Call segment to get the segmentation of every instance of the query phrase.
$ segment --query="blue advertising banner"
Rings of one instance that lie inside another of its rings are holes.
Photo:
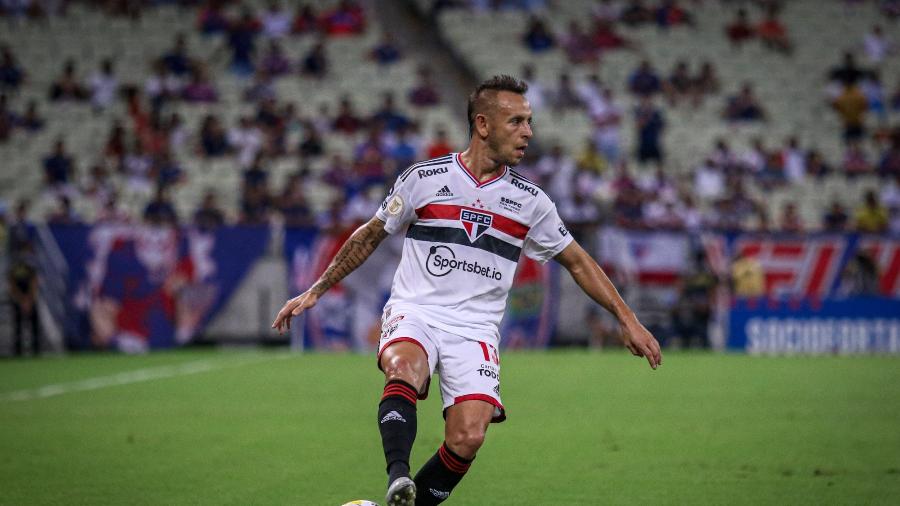
[[[177,346],[188,342],[199,333],[223,306],[250,268],[265,252],[270,235],[267,227],[224,227],[208,232],[187,228],[140,226],[107,224],[94,226],[76,225],[53,225],[50,229],[69,266],[68,297],[71,304],[66,320],[65,336],[69,349],[116,349],[129,352]]]
[[[867,353],[900,353],[900,299],[880,297],[854,297],[845,299],[776,301],[763,299],[741,300],[736,302],[729,316],[728,348],[756,354],[844,354]]]

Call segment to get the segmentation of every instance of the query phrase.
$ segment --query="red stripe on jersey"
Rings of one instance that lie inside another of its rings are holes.
[[[456,157],[459,165],[472,180],[476,185],[476,187],[482,187],[492,183],[503,177],[506,173],[508,169],[506,166],[504,166],[502,172],[496,176],[490,179],[484,181],[480,181],[475,177],[467,166],[466,166],[461,157],[461,153],[457,153]]]
[[[491,226],[507,234],[520,240],[524,240],[530,228],[505,216],[484,210],[449,204],[427,204],[416,210],[419,219],[438,219],[459,220],[461,212],[464,209],[479,213],[488,214],[493,217]]]

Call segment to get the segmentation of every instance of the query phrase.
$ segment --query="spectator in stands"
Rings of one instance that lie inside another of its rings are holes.
[[[329,164],[322,173],[322,182],[329,186],[337,193],[348,199],[361,190],[362,182],[362,178],[352,169],[351,165],[343,157],[340,153],[336,153],[331,156]]]
[[[45,183],[49,189],[66,194],[70,194],[73,189],[72,184],[76,176],[76,163],[74,157],[67,152],[64,140],[58,137],[53,152],[43,159],[43,163],[45,179]]]
[[[244,91],[243,99],[247,102],[260,104],[269,101],[273,101],[277,99],[277,93],[275,85],[271,75],[262,68],[255,72],[253,81]]]
[[[629,0],[627,4],[621,9],[619,20],[626,25],[634,27],[654,21],[654,12],[647,6],[645,0]]]
[[[161,60],[155,60],[152,66],[152,75],[145,81],[144,88],[144,92],[149,99],[151,104],[152,110],[157,111],[161,109],[167,102],[179,99],[184,85],[182,79],[177,75],[169,70],[165,63]]]
[[[846,85],[843,92],[832,102],[832,106],[839,115],[843,125],[843,136],[845,141],[849,143],[861,139],[865,134],[865,119],[868,108],[868,101],[858,85],[856,80],[852,80]]]
[[[619,191],[613,203],[613,216],[615,225],[627,229],[639,229],[644,228],[643,203],[642,196],[639,190],[633,186],[626,186]]]
[[[152,180],[154,175],[151,171],[154,169],[152,156],[145,151],[143,143],[136,139],[132,143],[131,148],[125,156],[123,160],[122,169],[127,179],[126,183],[130,192],[145,195],[150,195],[153,190]]]
[[[228,131],[227,137],[229,147],[237,152],[239,167],[246,169],[252,165],[257,158],[263,146],[263,133],[251,116],[244,116],[240,118],[239,123]]]
[[[694,171],[694,193],[700,198],[704,200],[714,200],[722,196],[725,190],[725,177],[721,169],[712,158],[708,158]]]
[[[246,189],[254,189],[260,187],[268,188],[269,179],[269,173],[263,166],[263,157],[261,154],[257,154],[255,158],[247,165],[242,174],[243,186]]]
[[[593,139],[598,148],[609,163],[616,163],[620,160],[621,148],[621,130],[624,114],[622,107],[618,104],[611,88],[603,88],[601,99],[590,111],[594,126]]]
[[[18,62],[10,47],[4,44],[0,48],[0,91],[5,91],[7,90],[16,91],[26,78],[26,74],[24,70]]]
[[[756,96],[750,83],[744,83],[741,88],[740,92],[736,95],[729,97],[722,115],[726,120],[734,122],[755,121],[762,121],[766,119],[766,114],[764,109]]]
[[[349,96],[345,96],[341,98],[338,113],[333,122],[332,127],[334,131],[342,133],[346,135],[353,135],[364,126],[363,120],[356,112]]]
[[[650,97],[642,97],[640,102],[636,109],[634,114],[637,131],[637,158],[641,164],[653,161],[660,166],[663,162],[664,154],[660,142],[665,125],[662,110],[655,105]]]
[[[151,172],[155,174],[157,187],[167,189],[171,187],[185,182],[185,174],[179,163],[171,154],[168,150],[164,150],[154,158],[153,162],[154,166]]]
[[[444,128],[438,128],[434,140],[430,143],[426,149],[426,156],[428,159],[435,158],[445,155],[453,151],[453,147],[449,140],[447,130]]]
[[[385,183],[388,172],[388,166],[386,159],[378,148],[374,146],[367,146],[355,157],[353,169],[356,174],[361,180],[361,187],[365,188],[371,185],[381,185]]]
[[[738,298],[753,298],[765,295],[765,274],[758,259],[751,255],[745,250],[739,250],[731,265],[731,276],[730,280],[733,295]]]
[[[693,21],[691,15],[680,4],[677,0],[662,0],[660,4],[656,9],[654,14],[656,19],[657,26],[662,29],[666,29],[673,26],[682,25],[692,25]]]
[[[864,35],[863,43],[863,47],[869,62],[875,65],[880,65],[888,55],[894,52],[894,44],[892,40],[884,34],[881,26],[876,24],[872,26],[871,30]]]
[[[395,42],[390,31],[384,31],[380,40],[371,50],[369,54],[370,58],[378,64],[382,66],[388,66],[400,61],[403,55],[400,49]]]
[[[9,140],[12,134],[14,128],[18,122],[18,118],[9,107],[9,101],[6,94],[0,94],[0,143],[4,142]]]
[[[261,23],[255,17],[250,7],[244,7],[238,20],[230,24],[227,31],[227,44],[231,51],[231,61],[230,68],[233,73],[239,76],[248,76],[253,74],[255,68],[253,61],[255,51],[256,39],[261,30]]]
[[[593,44],[597,50],[601,51],[632,48],[634,45],[631,41],[618,33],[612,23],[602,20],[597,20],[594,27],[591,37]]]
[[[313,45],[303,58],[302,62],[301,71],[304,75],[319,79],[323,78],[327,74],[329,65],[325,49],[325,45],[320,41]]]
[[[119,90],[119,80],[117,79],[113,70],[113,61],[107,58],[100,63],[100,70],[94,73],[88,81],[88,86],[91,91],[91,103],[97,111],[105,109],[115,100]]]
[[[323,32],[329,36],[345,36],[356,35],[364,33],[366,28],[366,19],[364,10],[358,3],[352,0],[341,0],[339,4],[334,8],[328,11],[323,12],[320,17],[320,25]]]
[[[812,176],[820,179],[831,173],[831,168],[825,161],[821,153],[815,150],[810,150],[807,155],[806,160],[806,173]]]
[[[544,85],[537,77],[535,73],[534,66],[526,63],[522,67],[521,75],[523,80],[528,84],[528,90],[526,93],[526,97],[533,111],[538,111],[544,108],[547,93]]]
[[[269,75],[273,77],[278,77],[287,74],[291,71],[291,65],[290,61],[284,53],[282,46],[278,41],[273,40],[269,42],[267,51],[260,64],[260,70],[264,71]]]
[[[754,176],[758,175],[765,169],[770,155],[769,151],[764,144],[762,138],[756,137],[751,142],[750,149],[742,153],[739,162],[740,168]]]
[[[440,103],[440,95],[433,80],[433,74],[431,68],[427,66],[421,66],[418,71],[418,82],[409,92],[409,100],[412,105],[419,107],[427,107],[434,106]]]
[[[154,198],[146,205],[143,214],[143,218],[149,225],[161,227],[166,226],[173,227],[178,225],[177,214],[169,199],[166,191],[162,188],[158,188],[155,193]]]
[[[675,106],[684,99],[693,95],[693,80],[689,72],[687,62],[683,60],[679,60],[676,64],[668,78],[663,82],[662,87],[664,93],[670,105]]]
[[[312,6],[307,3],[297,5],[292,24],[292,33],[295,35],[300,35],[315,32],[318,27],[318,18]]]
[[[536,16],[532,16],[529,21],[527,30],[522,37],[522,43],[533,53],[540,53],[554,48],[556,44],[556,40],[554,35],[546,25],[545,22]]]
[[[885,93],[881,83],[880,75],[878,71],[870,71],[860,80],[860,89],[866,98],[868,105],[868,110],[872,112],[878,120],[879,124],[883,125],[887,123],[887,111]]]
[[[389,91],[384,93],[381,107],[374,113],[370,120],[370,123],[380,123],[387,132],[395,133],[406,127],[410,124],[410,119],[396,109],[395,101],[393,92]]]
[[[224,12],[225,3],[220,0],[207,0],[202,8],[199,10],[196,24],[199,30],[205,35],[210,35],[227,32],[229,22]]]
[[[589,245],[593,243],[592,233],[600,221],[600,212],[595,203],[591,201],[588,195],[584,191],[577,190],[570,196],[565,197],[562,201],[558,201],[559,206],[559,214],[566,224],[566,228],[580,244],[584,244]]]
[[[217,194],[212,190],[207,190],[203,197],[201,205],[195,212],[193,218],[193,222],[196,227],[203,231],[213,231],[225,224],[224,214],[217,202]]]
[[[849,296],[876,296],[880,294],[878,266],[869,252],[860,250],[849,260],[840,276],[840,291],[842,295]]]
[[[597,143],[593,138],[588,138],[585,142],[583,147],[576,160],[576,165],[579,171],[583,171],[595,178],[602,176],[608,171],[611,161],[605,157],[598,147]]]
[[[859,141],[851,141],[846,146],[842,164],[844,173],[849,178],[853,178],[870,173],[872,170],[872,166],[868,159],[866,152]]]
[[[635,71],[631,75],[628,80],[628,87],[631,92],[639,97],[649,97],[654,95],[661,90],[661,80],[658,74],[648,60],[643,60]]]
[[[579,108],[584,105],[581,96],[572,84],[571,79],[568,73],[561,73],[559,76],[557,87],[549,91],[547,95],[548,101],[553,109],[557,112],[561,112],[568,109]]]
[[[794,202],[787,202],[782,207],[782,211],[779,226],[781,231],[785,232],[798,234],[804,232],[804,227]]]
[[[226,132],[217,116],[211,115],[207,115],[204,119],[199,133],[199,137],[201,154],[207,157],[216,157],[224,155],[228,152],[229,146]]]
[[[192,69],[191,78],[187,85],[182,89],[182,97],[186,102],[193,103],[213,103],[218,101],[218,92],[212,82],[208,79],[206,71],[202,65],[197,65]]]
[[[560,144],[554,144],[548,153],[539,159],[535,168],[539,183],[555,202],[562,202],[573,199],[574,192],[574,180],[576,169],[575,161],[568,155]]]
[[[32,242],[25,242],[16,249],[8,268],[7,277],[9,299],[13,309],[13,319],[14,351],[15,356],[21,356],[23,352],[24,334],[24,322],[29,328],[32,352],[35,356],[39,355],[41,350],[41,330],[38,315],[38,292],[39,288],[37,267]]]
[[[413,129],[412,125],[406,125],[397,131],[396,138],[389,148],[388,156],[395,161],[398,169],[402,170],[411,165],[418,159],[419,148],[413,137],[412,133]]]
[[[831,68],[828,74],[829,81],[847,86],[858,82],[867,71],[866,69],[859,67],[856,63],[853,53],[848,51],[844,53],[842,64]]]
[[[792,136],[787,139],[786,144],[780,153],[781,163],[784,169],[784,175],[787,181],[791,183],[801,183],[805,179],[807,158],[806,154],[799,146],[799,142],[796,136]]]
[[[242,192],[241,203],[241,215],[240,219],[241,223],[249,225],[262,225],[267,223],[272,205],[272,200],[266,187],[245,187]]]
[[[833,199],[829,207],[823,216],[822,227],[824,231],[833,232],[842,232],[846,230],[849,224],[849,217],[844,207],[839,200]]]
[[[161,61],[165,68],[167,74],[172,74],[181,78],[187,77],[193,67],[194,63],[187,50],[187,40],[184,33],[176,33],[174,40],[173,47],[161,56]]]
[[[880,203],[877,195],[874,190],[869,190],[865,192],[864,203],[856,209],[855,217],[856,227],[857,231],[865,233],[882,233],[887,230],[888,222],[888,209]]]
[[[306,198],[303,176],[302,178],[298,173],[290,177],[278,202],[278,208],[284,219],[285,226],[290,227],[306,227],[314,225],[314,216]]]
[[[115,188],[110,178],[109,171],[103,163],[96,163],[91,166],[83,183],[82,191],[85,196],[91,198],[98,207],[107,203],[110,199],[114,198]]]
[[[732,47],[739,47],[745,42],[751,39],[755,36],[755,29],[749,21],[746,9],[740,8],[736,13],[735,19],[727,26],[725,30]]]
[[[881,13],[890,20],[893,21],[900,17],[900,0],[881,0],[880,5]]]
[[[306,122],[304,126],[305,136],[298,147],[298,151],[302,158],[315,158],[324,154],[324,142],[318,129],[313,126],[311,122]]]
[[[24,129],[29,132],[36,132],[42,130],[44,127],[44,119],[37,110],[37,101],[33,100],[29,100],[25,107],[25,111],[19,119],[16,125],[19,127]]]
[[[888,147],[883,152],[879,161],[877,169],[879,175],[883,178],[895,178],[900,175],[900,127],[895,127],[890,134]]]
[[[54,101],[70,100],[75,101],[85,100],[88,96],[87,89],[76,76],[75,63],[72,59],[65,61],[62,75],[52,83],[49,93],[49,98]]]
[[[68,196],[61,194],[57,196],[57,207],[47,216],[46,221],[51,224],[58,225],[71,225],[81,223],[81,219],[72,207],[71,200]]]
[[[589,33],[583,29],[581,25],[578,21],[573,19],[569,22],[567,31],[561,38],[560,44],[564,50],[570,62],[574,64],[590,63],[598,61],[598,51]]]
[[[700,69],[696,75],[692,76],[691,80],[692,84],[692,91],[694,98],[693,102],[696,107],[703,103],[704,96],[718,93],[720,88],[720,83],[714,66],[711,61],[704,61],[701,65]]]
[[[777,7],[771,6],[767,9],[766,18],[756,27],[756,32],[764,46],[768,48],[786,54],[792,53],[793,46],[788,36],[786,27],[782,24],[778,18]]]
[[[291,32],[292,20],[292,16],[287,10],[283,9],[277,1],[269,1],[266,12],[261,16],[262,34],[271,39],[276,39],[283,38]]]
[[[687,271],[681,275],[677,283],[678,295],[671,314],[674,334],[680,339],[682,348],[687,349],[692,347],[692,342],[696,341],[700,348],[706,349],[710,347],[709,336],[709,325],[714,305],[716,287],[719,283],[716,277],[707,266],[705,255],[702,250],[697,250],[694,254],[691,264]]]
[[[599,0],[592,5],[591,13],[595,19],[598,19],[613,23],[617,22],[620,18],[622,11],[622,4],[617,0]]]

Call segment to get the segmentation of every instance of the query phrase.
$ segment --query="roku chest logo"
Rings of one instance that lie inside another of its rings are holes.
[[[461,210],[460,219],[467,233],[469,240],[474,242],[485,233],[488,228],[492,225],[493,216],[489,214],[464,209]]]

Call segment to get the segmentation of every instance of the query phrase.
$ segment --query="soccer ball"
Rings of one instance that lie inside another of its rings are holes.
[[[378,504],[371,501],[365,500],[353,500],[341,506],[378,506]]]

